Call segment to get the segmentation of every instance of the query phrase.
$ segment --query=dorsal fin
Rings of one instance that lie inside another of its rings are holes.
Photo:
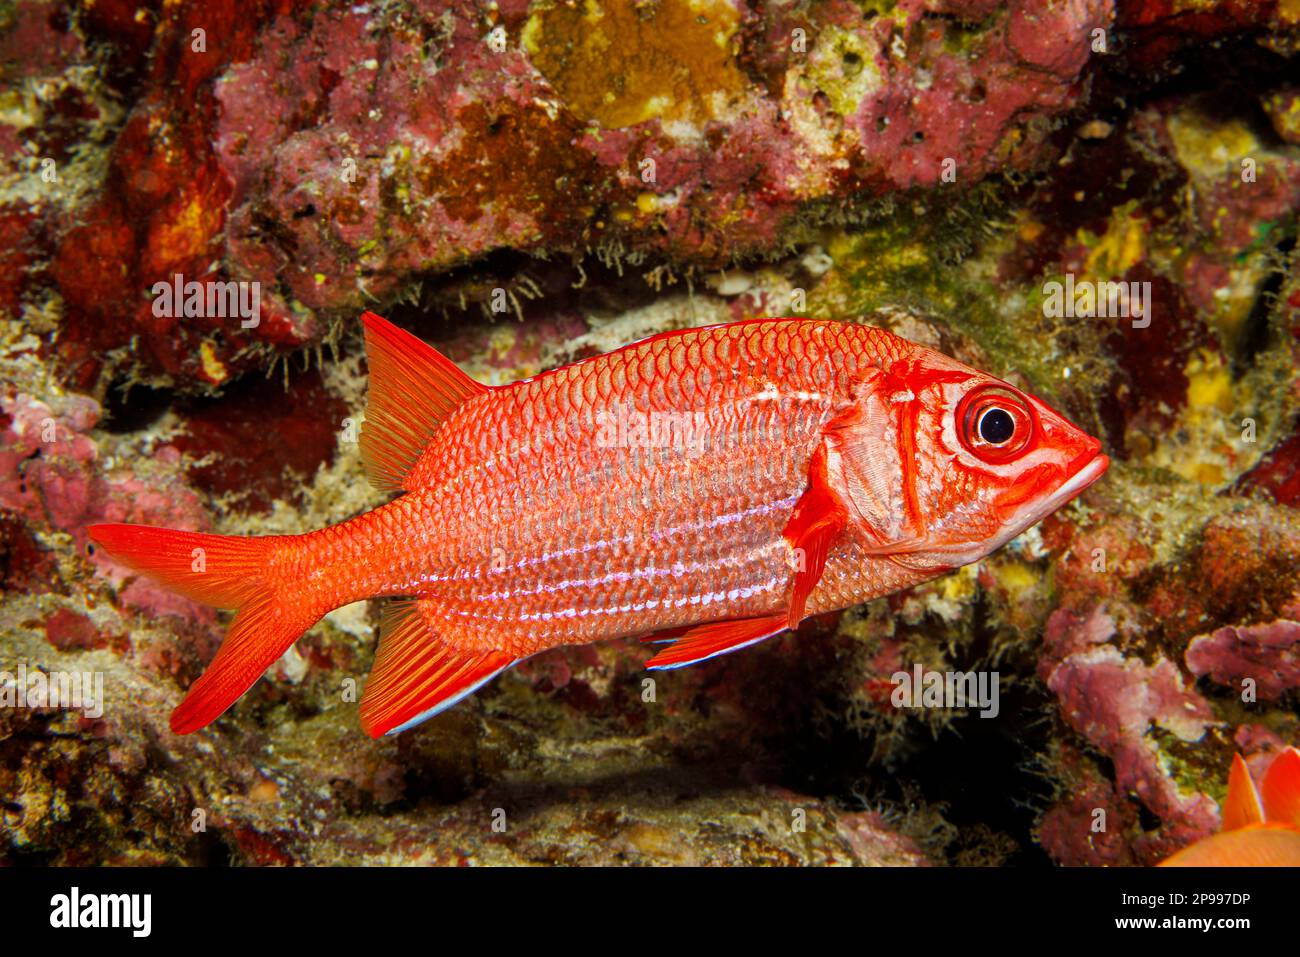
[[[457,703],[517,660],[507,653],[496,651],[461,653],[450,647],[431,631],[420,609],[421,601],[400,601],[388,607],[381,623],[381,639],[360,706],[362,728],[372,737],[396,733],[411,728]]]
[[[369,390],[365,421],[359,442],[368,479],[379,490],[392,491],[404,488],[405,480],[444,417],[465,400],[490,388],[465,375],[456,365],[427,344],[370,311],[362,314],[369,367]]]

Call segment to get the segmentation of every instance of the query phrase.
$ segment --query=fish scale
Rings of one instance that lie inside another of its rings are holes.
[[[706,608],[712,618],[745,617],[773,612],[787,600],[791,573],[781,531],[806,480],[808,458],[819,439],[818,428],[834,408],[850,400],[842,352],[857,343],[887,341],[880,331],[860,326],[860,336],[844,335],[841,326],[790,323],[791,329],[738,328],[729,338],[707,329],[613,353],[473,399],[452,415],[434,437],[420,463],[439,463],[448,475],[404,510],[405,497],[390,507],[407,511],[400,523],[410,536],[406,543],[373,542],[371,563],[397,572],[340,581],[350,598],[383,593],[415,595],[438,602],[439,637],[463,647],[498,648],[523,656],[551,646],[639,634],[690,623]],[[676,444],[663,448],[601,447],[597,413],[616,414],[620,406],[635,414],[701,414],[710,440],[699,456]],[[707,355],[720,365],[705,377],[688,363]],[[551,413],[565,416],[545,433],[539,448],[538,422]],[[664,366],[670,369],[662,393],[652,387]],[[733,354],[745,357],[738,376],[727,364]],[[375,512],[357,519],[361,540]],[[855,592],[868,595],[873,583],[861,582]],[[735,352],[716,348],[721,340],[736,344]],[[783,400],[784,393],[809,395],[801,401]],[[590,511],[606,519],[593,527]]]
[[[674,667],[744,647],[820,612],[840,609],[918,582],[983,555],[1094,481],[1107,464],[1096,443],[1042,404],[989,377],[869,325],[769,318],[665,334],[507,386],[490,388],[475,382],[428,346],[373,314],[365,315],[372,388],[360,445],[372,482],[401,493],[384,507],[305,535],[244,539],[136,526],[96,525],[90,535],[113,555],[198,601],[240,609],[216,657],[173,714],[171,726],[181,734],[204,726],[231,704],[299,635],[330,610],[359,599],[393,597],[360,712],[371,735],[401,731],[448,707],[518,660],[547,648],[627,636],[656,636],[672,642],[648,666]],[[960,410],[989,389],[1001,404],[1017,411],[1026,439],[1013,461],[997,449],[980,458]]]

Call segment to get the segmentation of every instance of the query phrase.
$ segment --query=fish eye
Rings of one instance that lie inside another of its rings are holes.
[[[1035,430],[1035,417],[1027,402],[1006,387],[988,386],[973,390],[963,398],[958,408],[957,421],[960,440],[967,450],[985,461],[1002,462],[1014,458],[1029,447]]]
[[[1014,436],[1016,428],[1015,420],[1011,413],[1000,407],[994,405],[981,413],[978,421],[977,430],[981,439],[992,445],[1002,445],[1011,440]]]

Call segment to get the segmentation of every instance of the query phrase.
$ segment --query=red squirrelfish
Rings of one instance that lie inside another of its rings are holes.
[[[667,333],[506,386],[483,386],[414,336],[369,313],[364,318],[371,384],[361,448],[371,482],[401,494],[380,508],[331,527],[298,536],[240,538],[119,524],[92,526],[89,535],[113,557],[196,601],[239,610],[218,653],[170,718],[173,731],[189,733],[215,720],[303,633],[331,609],[381,595],[403,599],[388,611],[360,710],[363,727],[373,736],[407,729],[455,703],[519,660],[551,647],[633,636],[667,643],[647,667],[671,668],[722,655],[795,627],[804,619],[894,592],[983,557],[1079,494],[1108,468],[1098,442],[1037,399],[995,378],[875,327],[809,319],[761,319]]]
[[[1222,809],[1221,832],[1187,846],[1163,862],[1162,866],[1217,867],[1300,867],[1300,750],[1288,746],[1273,761],[1263,778],[1261,788],[1257,790],[1245,762],[1239,754],[1235,755],[1228,775],[1228,793]]]

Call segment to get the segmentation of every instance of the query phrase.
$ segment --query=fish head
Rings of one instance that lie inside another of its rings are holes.
[[[983,557],[1067,503],[1099,478],[1110,464],[1098,441],[1037,398],[1009,384],[933,351],[910,345],[905,356],[867,377],[856,392],[853,411],[843,419],[837,450],[850,516],[883,553],[892,553],[914,567],[939,569],[959,566]]]

